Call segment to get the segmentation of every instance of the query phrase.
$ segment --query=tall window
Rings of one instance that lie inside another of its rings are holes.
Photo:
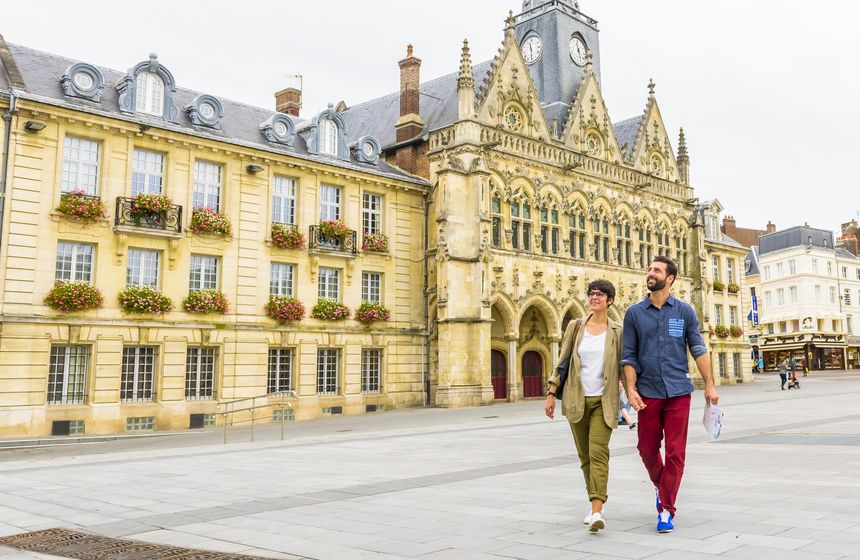
[[[789,260],[789,274],[793,275],[796,274],[796,264],[794,259],[790,259],[792,260]]]
[[[718,367],[719,375],[723,378],[728,378],[727,365],[727,354],[724,352],[719,352],[718,355]]]
[[[830,289],[830,303],[835,305],[836,301],[836,288],[831,286]]]
[[[583,212],[577,209],[568,216],[569,230],[569,246],[571,258],[586,259],[586,240],[585,217]]]
[[[363,302],[377,303],[381,303],[381,274],[374,272],[362,272],[362,293],[361,297]]]
[[[790,286],[789,289],[789,295],[790,303],[794,304],[798,302],[797,293],[797,287],[795,286]]]
[[[832,277],[833,273],[832,261],[827,261],[827,275]]]
[[[294,296],[294,265],[291,264],[271,262],[270,283],[270,294],[278,296]]]
[[[501,247],[502,222],[501,209],[501,199],[494,195],[491,198],[491,208],[492,230],[492,245],[495,247]]]
[[[652,232],[650,227],[648,224],[644,224],[638,231],[639,249],[639,263],[641,268],[648,268],[653,259],[652,238]]]
[[[593,221],[594,257],[596,261],[610,262],[609,251],[609,228],[608,219],[599,217]]]
[[[559,219],[557,209],[543,208],[540,210],[541,230],[541,249],[544,254],[558,255],[559,231],[558,225]]]
[[[822,286],[820,285],[815,285],[814,289],[815,295],[815,299],[816,303],[821,303],[823,302],[822,295]]]
[[[778,305],[782,306],[783,305],[785,304],[785,292],[783,288],[778,288],[777,293]]]
[[[733,356],[733,372],[736,377],[741,377],[741,353],[733,353],[732,358]]]
[[[771,292],[766,290],[765,295],[765,303],[766,307],[770,307],[772,303]]]
[[[215,370],[217,358],[217,348],[211,347],[193,347],[187,347],[186,366],[185,398],[189,400],[214,398],[215,390]]]
[[[712,258],[712,272],[714,280],[720,280],[721,276],[720,257],[715,255]]]
[[[764,280],[768,281],[769,279],[770,281],[770,266],[764,266],[763,273],[764,271]],[[814,260],[813,263],[815,262]]]
[[[81,282],[92,283],[92,277],[94,246],[90,244],[66,242],[60,241],[57,245],[57,249],[55,279],[60,281]]]
[[[268,394],[288,391],[292,391],[292,377],[294,350],[293,348],[270,348],[268,358],[268,377],[267,390]]]
[[[657,238],[658,254],[666,256],[670,256],[670,241],[668,232],[664,231],[657,231]]]
[[[362,199],[363,204],[362,215],[362,226],[364,234],[373,234],[382,232],[382,196],[376,194],[364,193]]]
[[[732,325],[737,325],[738,323],[738,318],[737,307],[735,306],[729,306],[729,324]]]
[[[777,278],[780,278],[784,276],[784,268],[783,263],[779,262],[781,263],[777,263],[777,267],[776,272]]]
[[[338,155],[338,134],[337,125],[330,119],[319,119],[319,152],[322,154],[335,156]]]
[[[715,304],[715,312],[714,316],[716,325],[720,325],[724,324],[723,321],[723,306],[720,304]]]
[[[813,259],[812,262],[812,269],[813,273],[817,273],[818,271],[818,261],[817,259]]]
[[[75,404],[84,403],[86,398],[86,383],[90,350],[89,346],[79,345],[52,345],[49,366],[48,389],[47,403],[52,404]]]
[[[121,401],[152,401],[156,359],[156,348],[149,346],[126,346],[123,350],[120,395]]]
[[[289,178],[275,175],[273,183],[272,206],[272,223],[295,224],[296,196],[295,181]]]
[[[222,174],[222,166],[216,164],[199,161],[195,161],[194,170],[194,188],[192,200],[192,204],[193,208],[209,208],[219,212],[221,208]]]
[[[616,248],[618,256],[618,264],[625,266],[631,266],[631,261],[632,244],[631,235],[631,229],[629,223],[620,223],[616,225]]]
[[[847,315],[846,318],[846,332],[849,334],[853,334],[852,317],[853,319],[852,315]]]
[[[338,187],[327,185],[320,185],[320,221],[333,220],[340,220],[341,189]]]
[[[361,361],[361,387],[362,393],[379,393],[381,384],[381,361],[382,349],[363,349]]]
[[[160,254],[156,251],[137,249],[129,249],[127,260],[127,273],[126,282],[127,286],[148,287],[158,289]]]
[[[61,192],[66,193],[75,190],[83,190],[90,195],[96,195],[98,190],[99,144],[94,141],[67,135],[64,139],[64,153],[62,169]]]
[[[685,231],[679,231],[675,239],[677,265],[680,274],[687,274],[687,235]]]
[[[318,298],[339,301],[339,269],[320,267],[318,274]]]
[[[210,290],[218,289],[218,257],[213,256],[195,255],[191,255],[189,287],[189,291]]]
[[[137,76],[135,89],[136,111],[148,114],[159,116],[163,116],[164,92],[164,83],[159,75],[149,72],[140,72]]]
[[[843,266],[841,268],[841,272],[842,278],[847,278],[847,267]]]
[[[512,245],[514,249],[520,249],[526,251],[531,251],[531,227],[532,229],[530,207],[526,204],[521,204],[517,202],[511,204],[511,222],[513,235],[512,238]]]
[[[164,176],[164,156],[158,153],[136,149],[133,153],[132,162],[132,197],[142,193],[158,194],[162,193]]]
[[[317,353],[317,375],[316,392],[319,394],[338,394],[338,377],[340,350],[329,348],[318,348]]]
[[[727,271],[727,283],[735,283],[734,263],[734,259],[728,257],[726,261]]]

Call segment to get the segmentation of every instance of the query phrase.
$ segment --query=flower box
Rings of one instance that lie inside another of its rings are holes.
[[[742,336],[743,334],[743,329],[740,327],[736,325],[731,325],[729,328],[729,333],[732,337],[737,338]]]
[[[271,233],[272,244],[279,248],[297,250],[304,248],[306,240],[304,235],[298,230],[298,226],[278,223],[272,223]]]
[[[714,280],[712,285],[714,290],[720,292],[724,291],[725,287],[724,283],[722,281],[718,280]]]
[[[319,223],[321,235],[329,239],[343,240],[352,230],[347,225],[347,224],[340,220],[325,220]]]
[[[118,295],[120,306],[125,313],[152,314],[165,314],[173,308],[173,304],[170,298],[162,294],[153,288],[147,287],[131,286]]]
[[[104,299],[100,291],[89,283],[81,282],[69,282],[57,281],[44,300],[45,305],[57,311],[64,313],[72,313],[92,309],[100,308],[104,304]]]
[[[304,318],[305,312],[305,308],[302,302],[293,296],[279,296],[271,295],[265,307],[265,312],[267,316],[275,320],[280,324],[291,322],[299,321]]]
[[[739,292],[740,291],[740,287],[738,284],[734,283],[729,283],[727,286],[727,291],[730,293],[735,294]]]
[[[211,208],[195,208],[192,212],[191,222],[189,228],[192,232],[196,234],[219,235],[225,237],[231,237],[232,229],[229,219],[224,215]]]
[[[197,290],[190,292],[182,302],[183,309],[187,312],[196,314],[219,313],[226,313],[229,309],[229,302],[221,291],[210,289],[204,290]]]
[[[387,236],[383,233],[366,234],[363,235],[362,246],[362,251],[367,252],[386,253],[389,249],[389,241]]]
[[[356,311],[355,315],[355,319],[362,323],[367,324],[378,321],[388,321],[390,317],[390,311],[379,303],[363,302]]]
[[[714,327],[715,334],[719,337],[721,338],[725,338],[729,336],[729,330],[723,325],[719,324]]]
[[[130,211],[131,215],[136,217],[157,215],[168,210],[174,204],[168,196],[161,194],[139,193],[132,201]]]
[[[70,192],[61,194],[60,203],[56,210],[68,218],[75,221],[86,224],[94,223],[106,217],[106,213],[104,205],[99,197],[87,194],[83,189],[75,189]]]
[[[311,317],[324,320],[340,320],[349,318],[350,312],[349,308],[339,302],[332,300],[322,299],[324,300],[319,300],[312,310]]]

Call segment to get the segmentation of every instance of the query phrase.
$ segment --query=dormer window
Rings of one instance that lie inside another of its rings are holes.
[[[157,116],[162,116],[163,112],[164,98],[164,82],[158,75],[150,72],[140,72],[137,77],[135,86],[136,92],[136,112],[144,113]]]
[[[320,119],[319,124],[319,150],[321,154],[336,156],[338,155],[338,137],[337,125],[330,119]]]

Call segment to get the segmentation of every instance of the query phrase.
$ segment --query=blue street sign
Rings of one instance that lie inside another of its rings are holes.
[[[753,326],[759,326],[759,317],[757,301],[757,296],[752,296],[752,320]]]

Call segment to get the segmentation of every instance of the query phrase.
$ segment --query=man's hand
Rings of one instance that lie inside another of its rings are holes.
[[[646,405],[636,389],[631,387],[627,391],[628,402],[629,402],[632,408],[638,412],[646,407]]]
[[[548,418],[554,419],[555,402],[556,398],[552,395],[548,395],[545,402],[545,413]]]
[[[719,396],[713,384],[709,385],[705,385],[704,394],[706,402],[706,406],[710,404],[717,405],[719,400]]]

